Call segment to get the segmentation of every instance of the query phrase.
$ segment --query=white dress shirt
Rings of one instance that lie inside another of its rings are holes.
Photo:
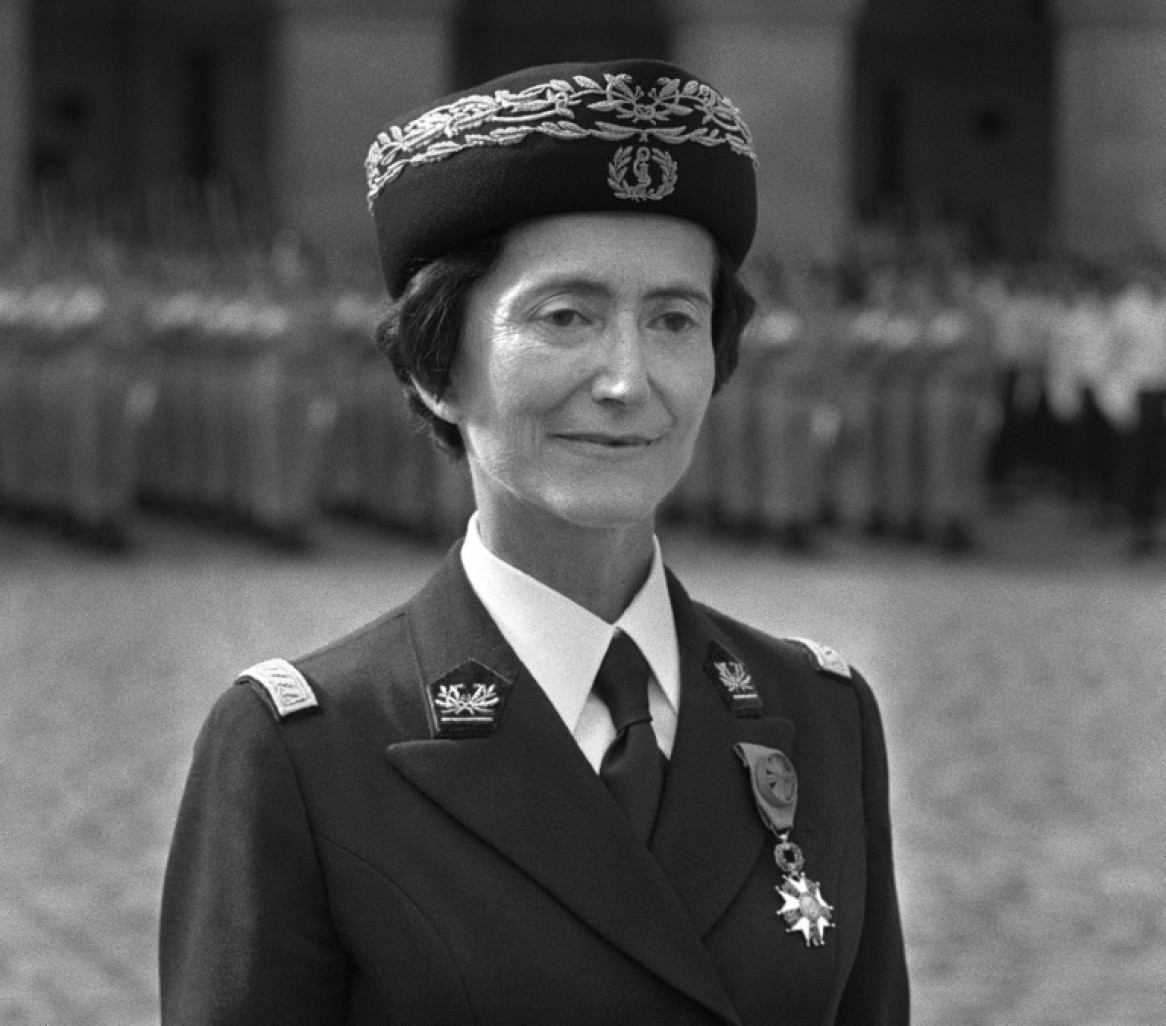
[[[658,746],[670,758],[675,735],[680,688],[678,640],[658,542],[654,541],[654,555],[647,580],[615,625],[610,624],[554,590],[495,556],[481,540],[477,513],[472,514],[460,554],[469,582],[511,647],[550,700],[595,771],[616,734],[607,706],[591,692],[594,680],[616,628],[632,637],[653,671],[649,686],[649,705]]]

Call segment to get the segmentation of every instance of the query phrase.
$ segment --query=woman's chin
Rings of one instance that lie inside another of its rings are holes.
[[[617,492],[607,491],[591,494],[554,494],[546,496],[543,502],[538,504],[541,515],[538,519],[551,531],[558,527],[565,529],[581,529],[591,531],[625,531],[646,525],[650,528],[654,524],[658,503],[645,498],[642,494],[622,496]]]
[[[668,493],[662,490],[659,495],[654,495],[649,500],[640,495],[621,496],[615,493],[562,503],[558,507],[559,516],[564,520],[582,527],[596,529],[628,530],[645,525],[653,529],[660,508]]]

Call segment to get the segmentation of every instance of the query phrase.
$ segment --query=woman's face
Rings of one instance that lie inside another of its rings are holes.
[[[624,528],[652,522],[656,508],[685,471],[713,388],[714,360],[711,332],[715,250],[709,233],[690,222],[648,214],[579,214],[526,222],[508,232],[494,267],[470,292],[462,339],[438,413],[457,424],[464,439],[481,516],[537,526],[549,520],[594,528]]]

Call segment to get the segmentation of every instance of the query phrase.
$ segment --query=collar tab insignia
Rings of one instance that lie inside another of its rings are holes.
[[[319,708],[319,703],[312,688],[302,674],[287,660],[276,658],[261,662],[251,667],[239,676],[237,683],[251,682],[259,686],[268,699],[277,719],[283,721],[296,714]]]
[[[467,660],[427,686],[426,691],[433,737],[439,739],[489,738],[498,726],[513,683],[475,660]]]
[[[756,718],[762,716],[763,710],[762,702],[747,666],[715,641],[710,642],[703,666],[706,674],[713,683],[735,716],[743,718]]]
[[[848,663],[837,651],[830,647],[805,638],[790,638],[795,642],[803,647],[807,653],[815,669],[821,673],[826,673],[847,681],[852,680],[852,670]]]

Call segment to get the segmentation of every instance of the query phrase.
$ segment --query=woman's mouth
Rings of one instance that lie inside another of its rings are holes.
[[[642,448],[650,445],[656,440],[647,436],[633,433],[624,434],[592,433],[570,433],[557,436],[566,441],[593,446],[618,449],[627,448]]]

